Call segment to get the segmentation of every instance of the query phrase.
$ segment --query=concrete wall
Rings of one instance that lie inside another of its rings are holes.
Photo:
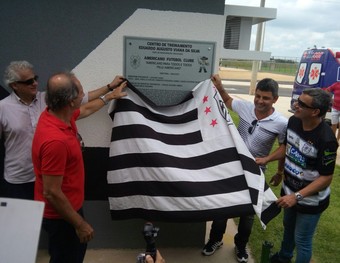
[[[35,65],[37,72],[41,78],[40,88],[44,88],[48,75],[62,69],[72,69],[76,66],[139,8],[154,10],[173,11],[224,15],[224,1],[220,0],[211,1],[197,0],[186,1],[184,5],[182,0],[131,0],[127,1],[119,0],[33,0],[0,0],[0,7],[1,12],[0,21],[0,31],[1,35],[0,48],[0,75],[10,61],[26,59]],[[149,29],[150,33],[160,28],[154,25]],[[112,51],[118,53],[123,51],[112,47]],[[177,25],[175,20],[170,22]],[[1,78],[0,85],[4,86]]]
[[[206,41],[217,41],[217,50],[221,49],[221,41],[224,30],[224,0],[207,1],[203,0],[187,1],[184,5],[182,0],[131,0],[127,1],[101,0],[96,1],[76,0],[1,0],[0,5],[2,12],[0,20],[0,32],[2,37],[0,44],[0,68],[2,72],[11,60],[29,60],[35,67],[36,72],[40,77],[39,86],[43,91],[48,76],[57,71],[68,69],[73,70],[83,84],[85,91],[108,84],[115,75],[123,73],[123,36],[131,36]],[[90,243],[90,247],[144,247],[145,243],[141,233],[144,221],[139,219],[134,220],[114,221],[110,219],[106,190],[106,169],[108,158],[108,149],[111,130],[106,107],[86,120],[77,123],[86,145],[84,156],[86,175],[86,201],[84,206],[87,219],[93,225],[96,232],[96,238]],[[204,242],[205,226],[203,222],[194,224],[180,223],[153,222],[162,229],[158,241],[160,246],[201,246]],[[46,237],[42,234],[40,247],[46,247]]]
[[[217,57],[219,57],[219,52],[222,48],[222,44],[220,40],[221,33],[224,29],[224,16],[210,14],[152,10],[146,9],[138,9],[128,18],[110,35],[104,40],[79,64],[73,69],[82,82],[85,90],[88,90],[96,86],[108,84],[116,73],[122,74],[123,58],[123,36],[149,37],[171,39],[187,39],[195,41],[209,41],[217,43],[216,48]],[[106,114],[107,108],[104,108],[99,114],[95,114],[84,120],[78,121],[78,126],[87,146],[92,147],[108,147],[110,142],[110,133],[111,121],[108,115]],[[215,71],[218,71],[218,60],[215,60]]]

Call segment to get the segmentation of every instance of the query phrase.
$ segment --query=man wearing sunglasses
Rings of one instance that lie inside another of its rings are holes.
[[[324,117],[329,108],[331,101],[331,97],[326,91],[316,88],[304,90],[295,104],[295,111],[293,116],[289,119],[285,141],[278,149],[268,156],[256,159],[257,163],[263,165],[269,162],[285,157],[284,179],[282,185],[281,192],[281,196],[276,202],[278,206],[284,208],[284,215],[283,219],[284,233],[280,251],[272,256],[271,263],[287,263],[291,261],[295,247],[296,249],[296,257],[295,262],[302,263],[309,263],[312,255],[312,242],[315,231],[322,212],[326,210],[329,205],[330,193],[330,186],[333,176],[336,160],[338,144],[334,134],[330,126],[324,121]]]
[[[232,110],[239,115],[239,121],[238,130],[248,149],[254,157],[263,157],[269,154],[276,139],[282,144],[284,140],[287,123],[287,119],[274,109],[273,104],[278,100],[278,83],[272,79],[264,79],[258,82],[255,92],[254,103],[242,100],[234,100],[223,87],[220,77],[216,73],[211,79],[218,90],[222,98],[228,109]],[[248,262],[248,254],[246,248],[251,232],[254,219],[254,215],[240,216],[238,231],[234,238],[236,258],[240,262]],[[226,228],[227,220],[214,220],[211,228],[209,240],[202,250],[202,254],[207,255],[212,255],[216,249],[223,245],[222,239]],[[283,159],[278,162],[278,171],[271,181],[274,185],[279,185],[283,171]],[[266,166],[261,166],[262,171],[265,171]]]
[[[31,148],[33,136],[39,116],[46,107],[45,98],[45,92],[38,91],[38,76],[35,74],[33,66],[27,61],[13,61],[7,67],[4,74],[4,82],[12,91],[10,95],[0,101],[0,136],[4,141],[5,150],[4,167],[4,180],[1,182],[4,184],[2,188],[5,193],[0,193],[0,196],[24,199],[33,199],[34,195],[34,181],[35,179],[31,157]],[[122,82],[122,76],[117,76],[111,83],[105,86],[89,92],[85,94],[82,103],[97,99],[110,91],[120,83]]]

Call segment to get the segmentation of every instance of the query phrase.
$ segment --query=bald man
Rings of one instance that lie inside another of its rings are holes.
[[[71,73],[59,73],[50,77],[47,84],[46,97],[47,108],[42,112],[38,122],[32,145],[32,160],[36,177],[34,194],[35,200],[44,201],[45,207],[42,226],[48,234],[49,244],[50,262],[71,263],[79,263],[83,262],[88,242],[94,237],[94,229],[84,220],[82,209],[84,198],[84,168],[81,145],[81,138],[77,131],[76,120],[90,115],[100,109],[110,100],[121,98],[127,94],[122,90],[127,86],[125,81],[110,93],[83,105],[81,104],[84,94],[81,84],[77,78]]]

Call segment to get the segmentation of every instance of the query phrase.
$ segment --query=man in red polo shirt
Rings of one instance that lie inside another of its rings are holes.
[[[126,86],[126,81],[111,92],[99,98],[81,106],[81,102],[84,96],[83,89],[78,79],[72,73],[60,73],[50,77],[47,84],[46,99],[47,108],[43,111],[39,119],[33,140],[32,151],[32,158],[36,177],[35,186],[35,200],[45,201],[45,208],[43,222],[43,227],[48,233],[49,244],[50,262],[71,263],[78,263],[83,262],[88,241],[93,238],[94,230],[83,218],[82,209],[84,198],[84,168],[78,131],[75,121],[88,116],[103,107],[109,100],[120,98],[127,94],[122,91]]]

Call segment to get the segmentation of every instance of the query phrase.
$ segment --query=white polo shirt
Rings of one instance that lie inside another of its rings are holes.
[[[254,157],[262,157],[267,156],[270,152],[274,143],[277,137],[280,144],[284,142],[287,127],[288,119],[274,109],[273,113],[269,116],[262,120],[258,120],[257,119],[255,113],[255,106],[253,102],[238,100],[233,99],[232,104],[232,110],[236,112],[239,116],[239,121],[238,130],[249,150]],[[257,123],[253,129],[252,121],[257,120]],[[252,133],[249,132],[249,128],[251,128]]]

